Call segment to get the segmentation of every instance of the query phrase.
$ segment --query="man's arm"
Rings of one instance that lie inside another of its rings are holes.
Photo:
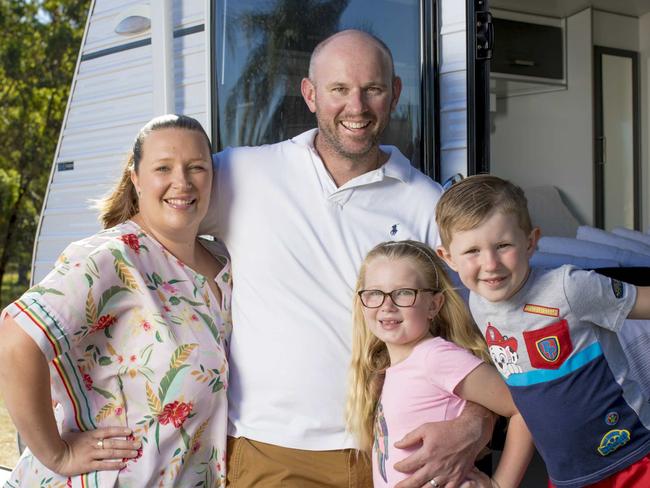
[[[403,449],[419,446],[418,450],[405,459],[393,465],[397,471],[414,474],[400,483],[394,488],[420,488],[432,479],[443,480],[445,488],[455,488],[459,486],[473,466],[478,453],[490,440],[497,416],[488,409],[468,401],[460,416],[452,420],[424,424],[408,434],[402,439],[395,443],[395,447]]]
[[[650,287],[642,287],[638,286],[640,287],[636,287],[637,291],[637,296],[635,304],[628,316],[629,319],[635,319],[650,320]]]
[[[213,172],[213,176],[210,201],[208,211],[200,225],[199,230],[199,235],[211,235],[217,237],[221,237],[220,233],[221,228],[218,216],[218,210],[220,199],[222,198],[221,191],[221,184],[224,177],[222,167],[225,156],[225,151],[218,153],[212,155]]]

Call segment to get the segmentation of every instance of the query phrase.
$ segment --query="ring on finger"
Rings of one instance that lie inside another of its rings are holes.
[[[99,439],[96,444],[97,447],[101,449],[104,449],[104,439]]]
[[[431,479],[429,482],[430,486],[431,485],[435,488],[441,487],[440,486],[438,483],[435,478]]]

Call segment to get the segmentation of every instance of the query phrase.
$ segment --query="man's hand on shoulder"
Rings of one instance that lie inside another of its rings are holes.
[[[395,470],[406,473],[413,473],[410,477],[396,485],[396,488],[419,488],[429,486],[429,481],[435,479],[437,484],[446,488],[458,488],[473,467],[477,455],[490,439],[496,418],[493,413],[481,406],[468,402],[462,414],[457,419],[424,424],[408,434],[402,439],[394,444],[396,448],[408,448],[419,447],[415,452],[405,459],[394,465]]]

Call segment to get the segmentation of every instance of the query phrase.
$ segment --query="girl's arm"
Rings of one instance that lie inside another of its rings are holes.
[[[641,319],[646,320],[650,319],[650,286],[643,287],[639,286],[636,287],[637,291],[637,296],[635,304],[628,316],[629,319]]]
[[[463,379],[455,389],[455,393],[462,398],[482,405],[500,415],[510,418],[509,426],[504,449],[498,466],[493,477],[496,482],[495,486],[502,488],[517,488],[523,477],[534,451],[534,445],[529,431],[515,405],[508,389],[499,374],[493,366],[486,364],[481,364]]]
[[[124,427],[109,427],[86,432],[68,433],[62,438],[58,431],[52,407],[49,369],[45,356],[29,335],[9,316],[6,316],[0,325],[0,354],[6,367],[0,368],[0,388],[10,415],[20,435],[35,457],[50,470],[62,476],[70,476],[97,470],[120,469],[126,465],[121,459],[136,457],[140,442],[119,439],[131,434],[131,430]],[[98,443],[101,439],[103,443],[103,448]]]

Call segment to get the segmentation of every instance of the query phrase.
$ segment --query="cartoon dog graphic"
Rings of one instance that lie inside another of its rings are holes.
[[[518,341],[513,337],[504,336],[494,327],[489,322],[485,335],[490,355],[498,370],[504,378],[508,378],[512,374],[522,372],[522,368],[516,364],[519,358],[518,351]]]

